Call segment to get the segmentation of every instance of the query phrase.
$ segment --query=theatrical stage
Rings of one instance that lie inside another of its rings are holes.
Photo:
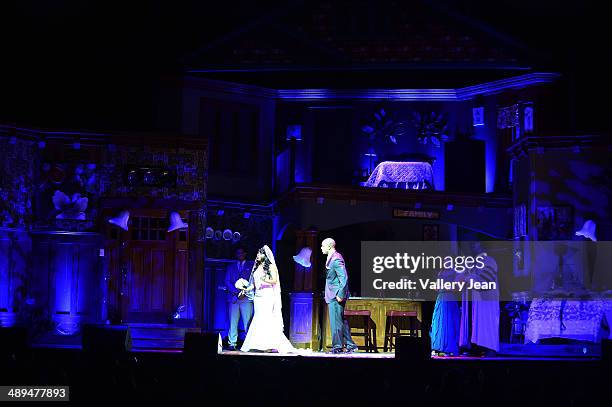
[[[581,362],[598,361],[602,356],[602,343],[583,343],[539,344],[514,344],[502,343],[499,354],[489,357],[465,356],[431,356],[431,360],[466,361],[577,361]],[[158,353],[167,354],[184,354],[184,349],[183,345],[184,329],[165,328],[166,333],[160,336],[159,331],[164,328],[157,327],[146,331],[142,329],[133,329],[138,337],[132,337],[132,347],[127,351],[133,355],[142,354]],[[360,350],[350,354],[332,354],[325,351],[306,351],[302,349],[299,353],[253,352],[232,351],[224,349],[217,355],[221,358],[247,357],[284,358],[327,358],[350,359],[381,359],[388,360],[396,358],[396,351],[384,352],[381,348],[375,352]],[[81,336],[63,337],[55,335],[50,335],[31,345],[35,349],[82,351]],[[413,355],[413,358],[422,356],[422,351],[420,355]],[[199,329],[191,329],[193,333]]]
[[[610,116],[600,96],[610,94],[609,68],[599,56],[609,50],[609,23],[595,2],[493,2],[327,0],[274,2],[156,2],[152,5],[103,2],[93,7],[64,2],[18,7],[26,19],[5,18],[17,22],[15,74],[5,76],[17,86],[0,113],[0,386],[70,386],[70,400],[83,403],[225,406],[294,405],[430,405],[594,406],[610,396],[612,324],[612,180]],[[236,349],[277,349],[282,353],[237,352]],[[326,353],[356,348],[351,354]]]

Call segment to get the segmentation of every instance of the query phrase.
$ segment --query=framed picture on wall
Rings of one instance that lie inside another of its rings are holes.
[[[573,223],[573,208],[570,206],[543,206],[537,207],[536,214],[536,218],[537,236],[538,240],[571,240],[573,236],[573,231],[574,227]]]
[[[439,240],[439,225],[435,224],[426,224],[424,225],[423,226],[423,241],[435,241]]]
[[[474,127],[479,126],[483,126],[485,125],[484,120],[484,107],[475,107],[471,110],[473,110],[473,125]]]

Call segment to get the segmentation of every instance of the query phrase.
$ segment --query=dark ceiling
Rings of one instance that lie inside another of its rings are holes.
[[[185,57],[236,30],[248,30],[253,23],[286,6],[288,2],[256,1],[230,1],[214,2],[192,0],[176,1],[129,1],[95,0],[85,2],[77,0],[34,1],[23,0],[16,3],[15,9],[2,11],[5,23],[0,28],[7,49],[2,67],[2,89],[9,89],[9,97],[1,98],[0,122],[16,121],[36,126],[68,128],[136,130],[154,129],[156,121],[157,87],[161,77],[183,75]],[[585,126],[593,125],[592,115],[605,117],[606,111],[593,100],[602,90],[610,89],[610,64],[603,56],[610,48],[610,28],[605,19],[603,3],[584,1],[470,0],[434,3],[462,21],[526,45],[535,55],[546,55],[540,68],[561,72],[574,79],[575,97],[581,99]],[[410,74],[398,69],[383,77],[366,71],[356,71],[339,78],[336,72],[319,72],[320,83],[301,73],[291,76],[269,73],[242,76],[244,81],[257,81],[279,87],[294,87],[295,78],[306,86],[341,84],[337,87],[351,87],[352,83],[363,81],[379,87],[413,87],[432,73],[414,70]],[[469,72],[454,70],[444,80],[437,76],[440,86],[453,83],[455,77],[468,82],[508,75],[505,71]],[[408,9],[415,2],[355,0],[347,3],[347,15],[363,8],[382,8],[377,12],[384,15],[386,4],[405,4]],[[305,2],[292,1],[300,6]]]

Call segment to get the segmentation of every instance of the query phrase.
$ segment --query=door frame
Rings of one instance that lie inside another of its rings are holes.
[[[123,210],[130,210],[130,217],[138,216],[144,214],[159,214],[166,217],[172,211],[179,212],[189,225],[187,241],[182,248],[176,236],[173,240],[174,250],[187,250],[187,300],[185,318],[193,321],[197,327],[203,324],[203,286],[204,242],[198,240],[198,231],[201,226],[199,212],[203,210],[204,206],[203,202],[196,202],[171,199],[137,198],[107,198],[100,201],[99,229],[104,237],[105,256],[104,263],[104,274],[106,282],[107,298],[105,308],[107,319],[114,324],[129,322],[127,308],[129,304],[129,299],[126,292],[128,274],[126,254],[131,238],[130,231],[125,231],[108,223],[108,219],[113,217]],[[172,260],[176,262],[176,252]]]

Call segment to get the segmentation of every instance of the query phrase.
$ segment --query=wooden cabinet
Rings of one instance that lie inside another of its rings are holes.
[[[37,304],[45,305],[55,326],[55,330],[60,334],[69,335],[78,332],[82,323],[87,322],[100,322],[102,317],[103,281],[100,252],[102,245],[102,239],[100,234],[87,232],[66,232],[48,231],[48,232],[31,232],[32,246],[32,278],[29,291]]]
[[[321,307],[324,302],[316,293],[308,292],[295,292],[290,294],[290,305],[291,315],[289,339],[295,347],[302,348],[308,348],[319,351],[321,342],[320,338],[321,334],[320,323],[322,311],[328,312]]]

